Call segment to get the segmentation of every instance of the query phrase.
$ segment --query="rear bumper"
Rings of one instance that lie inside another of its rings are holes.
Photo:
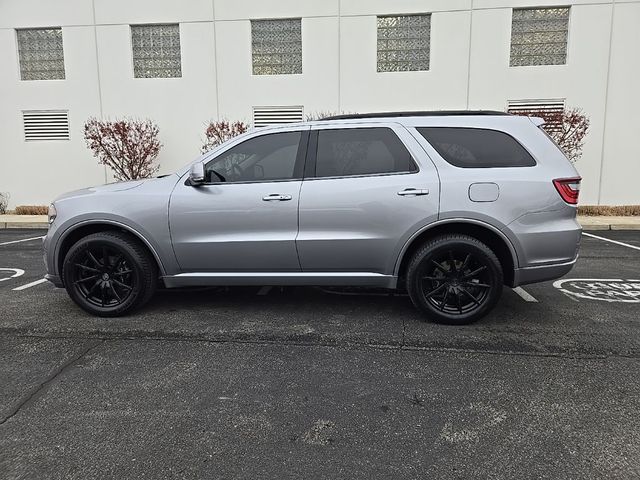
[[[574,259],[568,262],[552,264],[540,266],[520,268],[516,269],[514,273],[514,286],[522,285],[546,281],[557,279],[568,273],[573,267],[577,261],[577,255]]]

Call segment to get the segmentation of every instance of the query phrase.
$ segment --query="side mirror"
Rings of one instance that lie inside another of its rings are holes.
[[[190,170],[188,179],[189,185],[194,186],[201,185],[205,183],[205,179],[204,164],[200,162],[192,164]]]

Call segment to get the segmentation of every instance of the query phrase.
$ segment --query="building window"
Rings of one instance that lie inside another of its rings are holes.
[[[301,19],[278,19],[276,20],[251,20],[252,44],[252,55],[253,75],[302,74],[302,52]]]
[[[534,9],[513,9],[510,61],[510,66],[557,65],[566,64],[569,14],[570,8],[538,8]]]
[[[178,24],[131,25],[134,78],[166,78],[181,77],[180,33]]]
[[[382,16],[377,18],[377,72],[416,71],[424,71],[429,70],[430,58],[430,32],[431,14],[424,15],[398,16]]]
[[[65,79],[63,45],[62,32],[61,28],[39,28],[37,29],[25,29],[17,30],[17,37],[21,79],[24,80],[46,80]]]

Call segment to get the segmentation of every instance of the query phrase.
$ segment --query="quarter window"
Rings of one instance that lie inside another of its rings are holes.
[[[399,16],[381,16],[377,18],[377,72],[416,71],[424,71],[429,70],[430,54],[430,34],[431,14],[423,15]]]
[[[21,80],[46,80],[65,79],[65,75],[62,32],[61,28],[39,28],[37,29],[27,29],[17,30],[17,38]]]
[[[418,171],[409,152],[392,130],[388,128],[354,128],[352,129],[329,129],[319,131],[316,161],[316,177],[334,177],[394,173],[406,173]]]
[[[302,74],[302,52],[301,19],[251,20],[252,42],[253,75]]]
[[[514,9],[512,19],[511,49],[510,56],[510,66],[559,65],[566,63],[569,14],[570,8],[537,8],[533,9]]]
[[[299,146],[301,138],[301,132],[288,132],[263,135],[245,141],[231,148],[218,157],[210,161],[205,167],[205,179],[207,183],[227,182],[225,183],[288,180],[302,177],[296,166]]]
[[[533,158],[514,138],[507,134],[496,130],[470,128],[422,127],[416,129],[427,140],[444,160],[457,167],[468,168],[515,167],[535,166],[536,162]]]
[[[157,24],[155,25],[132,25],[131,29],[133,56],[134,78],[162,78],[181,77],[181,57],[179,24],[169,24],[163,25]]]

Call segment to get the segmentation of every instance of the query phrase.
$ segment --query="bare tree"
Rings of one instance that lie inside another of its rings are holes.
[[[221,120],[219,121],[210,121],[205,130],[205,140],[201,148],[201,153],[206,153],[215,147],[236,136],[246,132],[249,128],[249,125],[239,121],[232,122],[225,120]]]
[[[545,122],[544,129],[562,150],[571,162],[577,161],[582,155],[582,149],[584,145],[584,139],[588,131],[590,123],[589,119],[579,108],[573,108],[560,111],[520,110],[511,113],[519,115],[544,118]]]
[[[152,177],[158,170],[160,166],[152,165],[162,146],[158,139],[159,129],[150,119],[140,120],[127,118],[113,121],[96,119],[92,117],[87,120],[84,127],[84,136],[87,146],[98,160],[100,164],[107,165],[113,172],[116,179],[120,181]]]

